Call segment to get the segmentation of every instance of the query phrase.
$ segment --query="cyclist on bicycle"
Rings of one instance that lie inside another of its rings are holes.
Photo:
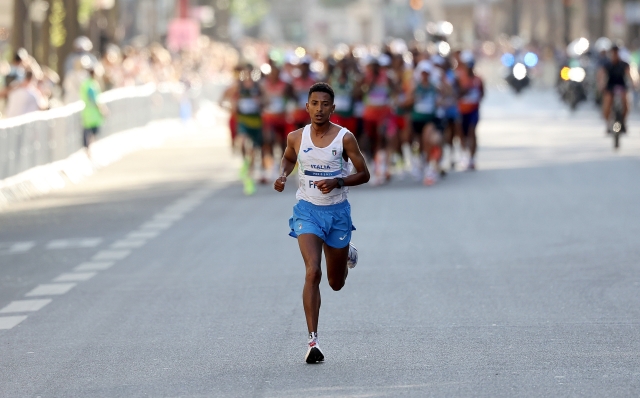
[[[620,91],[621,95],[623,120],[622,123],[622,132],[626,132],[626,120],[628,112],[628,102],[627,98],[628,82],[631,81],[630,70],[629,64],[620,58],[619,47],[614,45],[611,49],[609,62],[603,66],[606,84],[603,95],[603,113],[605,120],[609,123],[615,91]]]

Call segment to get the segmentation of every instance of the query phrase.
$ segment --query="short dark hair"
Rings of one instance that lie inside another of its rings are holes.
[[[312,85],[309,91],[308,99],[314,91],[315,92],[321,92],[329,94],[332,104],[334,101],[335,95],[333,90],[330,85],[324,82],[320,82]]]

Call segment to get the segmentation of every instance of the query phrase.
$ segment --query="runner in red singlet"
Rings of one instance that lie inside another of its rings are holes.
[[[391,95],[394,89],[393,83],[388,74],[389,57],[385,56],[380,59],[372,59],[367,68],[365,74],[363,83],[364,103],[364,110],[363,117],[365,134],[369,136],[372,142],[374,161],[374,185],[383,183],[390,178],[390,174],[388,166],[390,160],[385,149],[386,126],[391,115]]]
[[[273,63],[270,72],[261,83],[262,91],[264,98],[264,107],[262,112],[263,128],[263,139],[264,137],[263,152],[265,157],[267,173],[275,170],[276,174],[279,170],[274,168],[274,147],[278,147],[283,152],[287,133],[286,102],[292,98],[293,94],[291,85],[285,82],[280,76],[281,70]]]
[[[299,76],[293,78],[292,85],[295,98],[295,107],[288,117],[289,126],[287,130],[289,131],[293,131],[303,127],[310,123],[310,118],[306,108],[309,89],[316,83],[316,79],[312,76],[310,68],[311,58],[303,58],[299,67]]]

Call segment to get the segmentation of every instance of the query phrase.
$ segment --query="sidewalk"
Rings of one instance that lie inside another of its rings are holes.
[[[0,181],[0,211],[24,202],[53,192],[62,190],[71,192],[79,188],[79,184],[91,186],[90,177],[102,169],[127,157],[132,168],[149,168],[143,162],[134,160],[138,157],[145,158],[145,153],[153,149],[170,150],[165,156],[171,156],[170,152],[194,151],[204,149],[215,155],[207,159],[199,158],[189,160],[196,161],[203,170],[214,166],[217,171],[225,170],[218,177],[224,181],[234,178],[238,159],[231,156],[230,144],[225,112],[210,102],[204,101],[194,120],[186,122],[176,119],[168,119],[151,122],[147,126],[117,133],[95,142],[91,149],[91,159],[83,149],[63,160],[34,168],[15,176]],[[160,163],[167,167],[167,161],[181,161],[178,157],[169,159],[145,160],[158,167],[158,173],[146,173],[142,179],[133,179],[130,183],[134,185],[148,183],[145,178],[157,179],[167,172],[166,167],[161,167]]]

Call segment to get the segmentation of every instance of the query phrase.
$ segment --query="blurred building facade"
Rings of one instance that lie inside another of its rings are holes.
[[[447,20],[456,28],[450,38],[454,45],[465,46],[517,35],[526,41],[545,46],[560,47],[581,35],[592,40],[601,36],[625,40],[629,45],[640,36],[640,0],[0,0],[0,52],[24,46],[39,62],[55,67],[71,49],[73,39],[82,34],[89,36],[98,52],[109,42],[121,45],[137,42],[143,44],[154,41],[166,43],[169,27],[175,19],[189,19],[198,24],[200,32],[216,39],[237,42],[246,36],[277,43],[286,43],[328,47],[340,43],[381,44],[391,36],[408,40],[426,40],[425,27],[429,22]]]
[[[533,42],[540,45],[563,46],[576,38],[583,37],[593,40],[603,36],[631,43],[638,38],[640,23],[640,1],[632,0],[441,0],[446,17],[457,28],[453,39],[460,43],[469,44],[475,40],[494,40],[501,35],[518,36],[529,42]]]

